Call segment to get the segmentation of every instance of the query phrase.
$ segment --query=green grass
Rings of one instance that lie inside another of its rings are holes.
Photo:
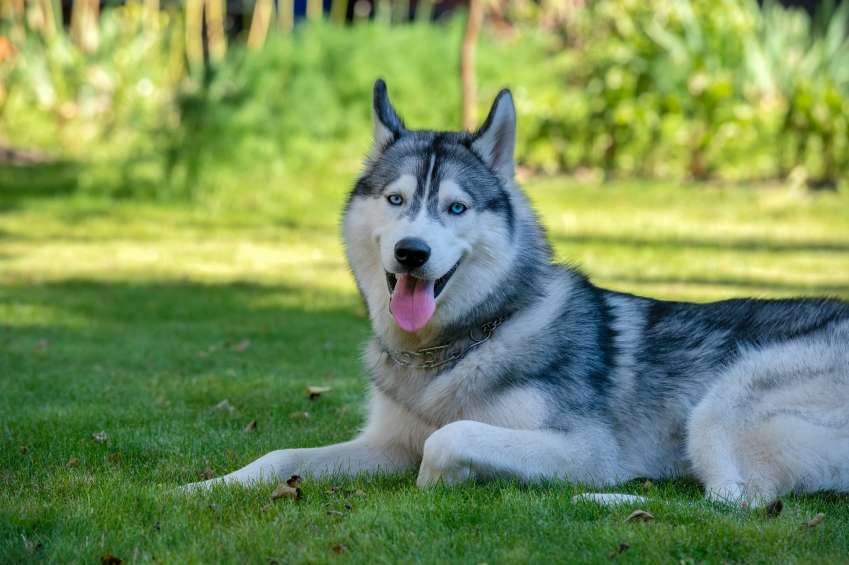
[[[131,563],[337,563],[488,563],[611,562],[609,555],[626,541],[631,547],[611,560],[632,563],[849,563],[849,498],[827,493],[787,498],[782,516],[772,519],[703,502],[698,485],[683,479],[631,482],[609,490],[647,496],[655,520],[646,524],[622,523],[633,507],[611,509],[572,501],[580,486],[556,483],[525,487],[507,482],[423,493],[415,488],[415,474],[306,481],[303,500],[270,502],[272,486],[220,489],[201,496],[184,496],[174,490],[210,468],[221,476],[276,448],[321,445],[351,438],[363,422],[366,382],[357,355],[370,330],[344,261],[335,225],[352,172],[331,174],[316,190],[290,192],[275,205],[229,212],[75,197],[72,181],[52,191],[49,178],[64,178],[54,170],[40,186],[35,169],[0,176],[0,562],[95,563],[107,553]],[[769,297],[825,294],[849,299],[849,201],[845,194],[805,194],[783,189],[730,189],[639,183],[592,186],[557,177],[526,182],[561,258],[576,261],[602,286],[664,298],[706,300],[748,295]],[[334,390],[311,403],[303,389],[309,385],[330,385]],[[333,485],[366,491],[368,497],[324,494]],[[819,511],[828,515],[823,525],[809,531],[800,525]],[[290,419],[295,411],[309,411],[309,420]],[[101,430],[109,437],[105,444],[90,438]],[[213,408],[227,398],[234,412]],[[39,190],[16,189],[22,178]],[[242,431],[255,418],[257,431]]]

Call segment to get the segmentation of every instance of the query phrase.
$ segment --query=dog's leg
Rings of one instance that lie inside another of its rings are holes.
[[[481,479],[514,478],[524,482],[532,482],[547,478],[571,479],[599,485],[629,478],[617,467],[618,454],[615,440],[606,430],[583,427],[580,433],[563,433],[547,430],[513,430],[471,421],[460,421],[445,426],[434,433],[425,442],[423,459],[417,485],[424,487],[440,482],[452,484]]]
[[[380,444],[370,442],[368,438],[361,437],[349,442],[316,448],[292,449],[280,450],[269,453],[239,470],[214,480],[188,485],[187,488],[207,487],[222,483],[248,483],[274,481],[294,475],[316,476],[338,472],[353,474],[362,471],[386,470],[392,472],[405,469],[410,466],[413,460]]]
[[[185,489],[192,490],[224,483],[237,483],[246,484],[263,481],[275,481],[295,474],[310,476],[339,472],[348,474],[382,470],[397,472],[405,470],[414,465],[420,456],[422,443],[434,428],[424,423],[376,390],[371,393],[368,424],[358,437],[348,442],[317,448],[288,449],[271,452],[233,473],[212,480],[186,485]]]

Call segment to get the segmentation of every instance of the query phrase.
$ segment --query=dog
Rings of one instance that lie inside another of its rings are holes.
[[[475,132],[408,131],[390,103],[385,83],[378,79],[373,90],[374,147],[348,199],[342,222],[347,258],[370,317],[373,335],[362,358],[371,378],[367,424],[352,441],[324,447],[274,451],[232,474],[199,484],[242,483],[305,474],[407,471],[420,463],[418,486],[510,478],[524,482],[559,479],[601,486],[637,478],[662,478],[682,472],[702,483],[709,498],[757,506],[787,491],[849,490],[849,303],[825,299],[760,300],[734,299],[705,304],[662,301],[599,288],[575,267],[555,263],[543,227],[514,179],[515,111],[510,90],[500,91],[483,125]]]

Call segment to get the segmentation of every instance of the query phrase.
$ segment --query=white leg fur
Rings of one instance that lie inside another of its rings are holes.
[[[809,492],[826,489],[849,492],[849,411],[849,354],[844,343],[830,343],[826,340],[808,339],[749,353],[719,379],[695,409],[688,426],[688,455],[695,475],[704,484],[708,498],[759,506],[788,491]]]
[[[531,482],[545,478],[558,478],[597,484],[611,483],[623,478],[616,468],[617,454],[614,447],[604,448],[600,446],[615,446],[615,442],[602,431],[582,430],[580,434],[565,434],[547,430],[513,430],[471,421],[460,421],[443,426],[425,441],[423,459],[417,483],[421,487],[428,487],[441,481],[445,484],[458,484],[477,479],[515,478],[524,482]]]
[[[418,458],[425,439],[434,428],[423,423],[408,412],[378,392],[373,392],[370,399],[370,415],[368,424],[360,435],[352,441],[324,447],[280,450],[269,453],[239,470],[214,480],[186,485],[186,489],[204,488],[223,483],[236,483],[247,484],[287,478],[293,474],[305,476],[319,476],[323,474],[370,472],[376,471],[401,472],[414,465]]]

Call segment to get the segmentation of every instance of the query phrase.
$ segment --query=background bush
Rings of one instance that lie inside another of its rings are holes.
[[[0,64],[0,133],[9,145],[41,148],[80,165],[78,190],[144,198],[206,200],[210,205],[259,204],[275,197],[275,186],[300,184],[309,191],[310,179],[331,173],[348,179],[369,144],[369,95],[375,77],[386,77],[391,95],[411,127],[458,128],[460,121],[459,49],[465,18],[442,23],[387,26],[366,21],[343,27],[320,22],[298,25],[292,34],[271,30],[262,50],[251,50],[235,39],[223,60],[190,67],[186,62],[184,16],[177,8],[159,13],[153,27],[141,3],[106,10],[100,20],[100,45],[93,53],[80,50],[64,32],[46,39],[37,33],[38,18],[28,18],[25,38],[8,17],[0,33],[12,41],[12,52]],[[483,114],[501,86],[513,87],[520,121],[518,158],[525,167],[550,172],[565,170],[600,178],[605,176],[743,180],[782,178],[807,179],[812,186],[836,187],[849,173],[849,4],[845,3],[819,26],[803,12],[747,0],[699,2],[660,0],[599,0],[563,19],[533,4],[507,14],[513,30],[483,35],[478,56],[479,105]]]

